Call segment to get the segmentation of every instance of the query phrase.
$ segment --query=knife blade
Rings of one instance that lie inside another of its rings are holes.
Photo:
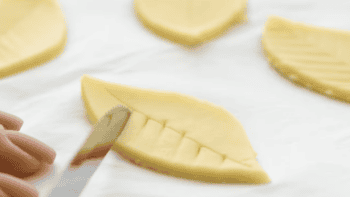
[[[105,114],[94,126],[89,136],[70,162],[56,180],[56,184],[51,190],[48,197],[78,197],[93,174],[95,172],[105,156],[109,151],[117,138],[124,128],[131,114],[130,110],[123,106],[116,106]]]

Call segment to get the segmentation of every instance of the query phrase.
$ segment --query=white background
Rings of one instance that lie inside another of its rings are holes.
[[[59,173],[87,136],[92,127],[85,117],[85,111],[81,98],[80,79],[83,74],[89,74],[102,80],[158,90],[169,90],[191,95],[225,107],[229,111],[242,123],[254,149],[258,154],[258,161],[273,181],[265,185],[209,184],[179,179],[155,173],[126,162],[116,153],[109,153],[82,193],[81,197],[162,197],[179,196],[282,197],[307,196],[324,197],[332,196],[343,197],[350,195],[350,104],[333,100],[295,85],[283,78],[271,68],[262,52],[261,43],[262,30],[267,17],[272,14],[319,26],[350,30],[350,1],[292,0],[249,0],[248,5],[248,22],[232,29],[222,36],[194,50],[190,50],[160,38],[146,30],[138,21],[134,14],[132,0],[60,0],[61,5],[67,20],[68,40],[64,53],[56,59],[32,70],[0,80],[0,110],[16,115],[24,120],[21,132],[39,139],[54,148],[57,152],[55,164],[50,174],[31,180],[42,193],[51,185],[50,178]]]

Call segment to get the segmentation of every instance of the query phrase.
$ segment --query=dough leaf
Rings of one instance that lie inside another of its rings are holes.
[[[53,59],[62,52],[66,43],[66,27],[64,17],[56,0],[2,0],[0,3],[0,78],[15,74],[34,67]]]
[[[82,95],[87,111],[90,120],[94,123],[107,111],[117,105],[123,105],[132,110],[132,114],[125,129],[116,142],[116,150],[122,155],[138,164],[170,175],[210,182],[262,183],[271,181],[255,159],[256,155],[242,126],[236,118],[223,108],[203,100],[177,93],[144,89],[106,82],[84,75],[81,80],[82,86]]]
[[[262,39],[263,47],[270,62],[277,71],[294,82],[330,97],[345,101],[350,102],[350,32],[327,28],[323,28],[292,21],[278,16],[270,16],[266,23]]]
[[[134,7],[137,15],[142,22],[153,32],[172,41],[186,45],[195,45],[211,39],[221,34],[231,26],[246,20],[246,13],[245,13],[247,2],[246,0],[134,0]]]

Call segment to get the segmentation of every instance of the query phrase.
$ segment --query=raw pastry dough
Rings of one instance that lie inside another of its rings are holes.
[[[268,176],[256,161],[256,155],[242,126],[237,119],[224,109],[211,103],[189,96],[176,93],[142,89],[106,82],[84,75],[81,80],[82,88],[82,95],[87,111],[90,120],[94,123],[107,111],[118,104],[126,106],[133,111],[128,123],[116,143],[116,149],[120,154],[136,163],[154,170],[175,176],[211,182],[266,183],[270,181]]]
[[[247,0],[134,0],[134,8],[141,21],[151,30],[160,35],[172,41],[187,45],[195,45],[201,43],[219,35],[226,30],[233,24],[239,23],[246,20],[246,12]]]
[[[294,82],[323,94],[327,95],[333,98],[350,102],[350,32],[324,28],[307,25],[298,22],[294,22],[277,16],[272,16],[266,21],[262,39],[262,43],[268,58],[272,65],[281,73]]]
[[[1,78],[29,69],[52,59],[62,52],[66,43],[66,27],[64,17],[56,0],[0,0],[0,78]]]

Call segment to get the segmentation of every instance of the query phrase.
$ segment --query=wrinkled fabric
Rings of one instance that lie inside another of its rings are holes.
[[[107,81],[140,87],[179,92],[203,99],[224,107],[234,115],[242,123],[254,149],[258,154],[257,158],[259,163],[272,179],[271,183],[264,185],[210,184],[174,178],[144,169],[127,162],[114,152],[109,153],[86,187],[81,196],[88,197],[126,196],[130,197],[225,196],[256,197],[333,196],[346,197],[350,192],[350,168],[348,164],[350,160],[350,104],[330,99],[324,96],[307,90],[288,81],[271,68],[263,54],[261,46],[261,37],[264,24],[270,14],[278,15],[292,20],[325,27],[341,29],[350,31],[350,1],[303,0],[305,1],[253,0],[248,1],[248,21],[244,24],[234,27],[223,35],[195,49],[189,49],[161,38],[145,29],[134,14],[132,0],[103,0],[97,1],[75,0],[61,0],[60,4],[66,17],[68,30],[68,41],[64,52],[58,58],[39,67],[0,80],[0,110],[20,117],[24,122],[20,132],[36,138],[47,144],[57,151],[57,155],[54,166],[41,175],[28,179],[43,195],[53,183],[52,178],[60,172],[84,141],[92,128],[85,115],[85,110],[81,97],[80,78],[84,73]]]

